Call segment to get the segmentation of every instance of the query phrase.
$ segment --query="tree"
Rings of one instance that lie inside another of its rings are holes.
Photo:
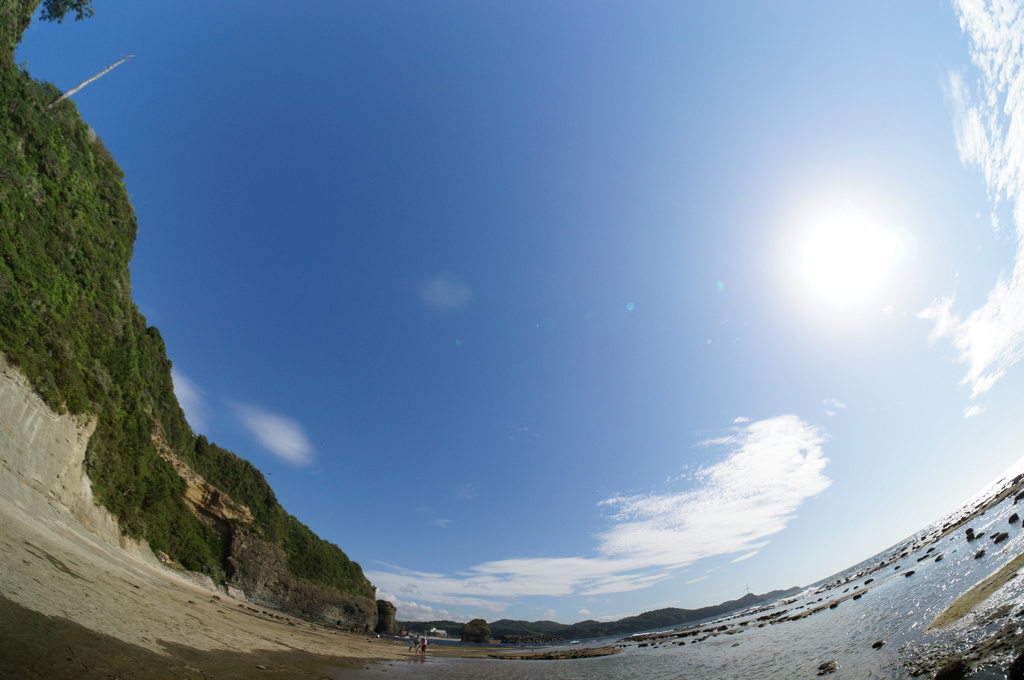
[[[91,6],[93,0],[43,0],[43,7],[40,18],[45,21],[61,23],[69,11],[75,12],[75,20],[78,21],[93,16],[94,12]]]
[[[490,638],[490,630],[486,620],[479,619],[474,619],[463,625],[461,633],[461,641],[466,642],[487,643]]]

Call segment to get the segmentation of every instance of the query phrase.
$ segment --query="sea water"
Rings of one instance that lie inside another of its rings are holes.
[[[433,658],[375,662],[366,669],[337,675],[346,678],[422,678],[444,680],[508,679],[541,680],[608,678],[628,680],[717,680],[729,678],[815,678],[822,664],[835,662],[837,669],[826,678],[910,678],[907,662],[921,648],[939,645],[959,651],[1006,624],[1024,620],[1016,617],[1024,602],[1024,585],[1014,578],[961,623],[943,631],[929,630],[928,625],[954,600],[1024,550],[1024,534],[1020,521],[1008,523],[1011,513],[1024,513],[1024,503],[1014,504],[1013,495],[939,540],[909,540],[777,604],[728,616],[697,627],[703,631],[727,624],[728,631],[696,642],[700,636],[614,639],[585,645],[618,644],[624,650],[616,655],[589,659],[548,661]],[[1008,660],[996,659],[998,663],[971,676],[976,679],[1006,677],[997,668]],[[819,611],[803,618],[773,623],[762,617],[781,619],[815,609]],[[941,533],[942,520],[918,535],[934,537]],[[986,536],[969,542],[964,533],[968,526]],[[1010,538],[994,545],[991,535],[1008,531]],[[863,573],[887,561],[887,565],[870,573]],[[1000,614],[985,622],[985,614]],[[984,548],[985,555],[976,559],[975,554]]]

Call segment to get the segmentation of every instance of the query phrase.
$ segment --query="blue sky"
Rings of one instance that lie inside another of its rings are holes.
[[[694,607],[822,579],[898,541],[963,501],[1021,457],[1024,331],[1020,7],[1010,2],[716,2],[297,2],[238,5],[97,0],[92,20],[31,26],[16,56],[34,76],[67,90],[127,54],[138,55],[73,98],[122,167],[141,225],[132,266],[134,299],[167,341],[178,393],[194,429],[260,466],[289,511],[358,561],[401,619],[613,619],[665,606]]]

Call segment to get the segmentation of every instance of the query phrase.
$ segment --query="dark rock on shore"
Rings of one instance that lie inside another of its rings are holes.
[[[478,618],[470,621],[463,625],[460,638],[462,642],[485,643],[489,641],[490,637],[490,628],[485,620]]]
[[[500,643],[521,645],[526,644],[545,644],[562,642],[565,639],[554,635],[504,635],[499,638]]]
[[[1024,653],[1016,657],[1007,670],[1007,680],[1024,680]]]
[[[957,658],[940,667],[934,676],[935,680],[963,680],[968,677],[969,669],[967,665],[962,658]]]
[[[374,628],[374,632],[386,635],[397,635],[399,632],[399,627],[396,622],[395,618],[396,608],[394,604],[386,600],[377,600],[377,623]]]
[[[532,653],[518,654],[508,653],[488,654],[489,658],[512,660],[557,660],[591,658],[621,653],[623,649],[607,646],[605,647],[564,649],[541,651]]]

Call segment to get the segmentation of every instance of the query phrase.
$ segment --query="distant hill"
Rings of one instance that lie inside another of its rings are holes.
[[[646,631],[683,625],[704,619],[717,617],[795,594],[801,591],[800,586],[784,590],[776,590],[760,595],[748,594],[738,599],[696,609],[664,608],[610,622],[587,620],[572,624],[563,624],[547,620],[531,622],[503,619],[490,623],[491,637],[496,640],[504,636],[530,636],[534,637],[553,636],[569,640],[631,634]],[[450,637],[459,637],[462,623],[445,620],[424,622],[398,622],[402,626],[411,631],[427,631],[433,628],[447,631]]]

